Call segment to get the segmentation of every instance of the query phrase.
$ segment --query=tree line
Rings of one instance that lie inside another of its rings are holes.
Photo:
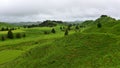
[[[44,21],[42,23],[38,24],[26,25],[22,26],[25,28],[29,28],[38,27],[54,27],[58,25],[56,24],[63,24],[65,22],[60,21],[56,21],[52,20],[54,21],[48,20]]]

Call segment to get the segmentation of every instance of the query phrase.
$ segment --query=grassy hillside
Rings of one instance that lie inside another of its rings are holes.
[[[63,25],[58,25],[55,27],[43,27],[27,28],[23,28],[16,30],[13,31],[14,34],[19,33],[26,33],[26,37],[24,38],[16,39],[18,38],[10,39],[6,39],[6,41],[0,41],[0,68],[120,68],[120,43],[120,31],[119,33],[120,27],[120,21],[115,19],[108,16],[102,16],[93,22],[92,20],[86,21],[82,24],[80,24],[80,26],[82,25],[86,26],[84,28],[80,28],[79,31],[76,31],[75,26],[71,27],[72,28],[67,36],[64,36],[64,31],[62,31],[60,30],[60,26],[65,26]],[[0,33],[0,37],[1,35],[5,35],[8,33],[5,31],[1,32]],[[100,28],[97,27],[98,22],[102,24],[102,27]],[[51,33],[51,29],[54,28],[56,31],[56,33]],[[49,32],[49,34],[44,34],[44,30],[45,31]]]
[[[89,24],[91,24],[91,25],[86,28],[86,30],[84,30],[84,32],[89,33],[106,33],[115,34],[119,34],[120,27],[119,29],[120,24],[120,20],[116,20],[113,18],[108,16],[106,17],[101,17],[95,20],[92,24],[91,23],[90,21]],[[102,27],[100,28],[97,27],[97,24],[100,23],[102,24]]]
[[[100,67],[103,68],[110,67],[119,66],[120,52],[118,39],[114,36],[113,35],[99,34],[91,34],[77,33],[72,35],[64,37],[65,38],[56,39],[48,43],[42,44],[40,43],[36,45],[38,46],[34,48],[24,54],[15,60],[6,64],[5,63],[5,68],[88,68],[96,68]],[[105,40],[107,41],[104,41]]]

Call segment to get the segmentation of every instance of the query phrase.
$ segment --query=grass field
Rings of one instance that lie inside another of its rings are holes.
[[[73,30],[69,31],[69,35],[68,36],[64,36],[64,31],[61,31],[60,29],[60,25],[54,27],[56,31],[56,33],[54,34],[52,33],[48,34],[44,34],[44,31],[46,31],[50,32],[53,27],[43,27],[27,28],[23,28],[16,30],[13,31],[14,34],[19,33],[25,33],[27,37],[18,39],[16,38],[12,39],[7,39],[4,41],[0,41],[0,68],[120,68],[120,36],[118,31],[120,30],[119,26],[120,26],[118,23],[113,25],[108,25],[105,23],[104,23],[102,28],[97,28],[96,25],[87,26],[86,28],[80,28],[80,30],[76,32],[77,31]],[[5,31],[1,31],[0,34],[0,36],[5,35],[8,33]],[[76,27],[71,27],[74,28]]]

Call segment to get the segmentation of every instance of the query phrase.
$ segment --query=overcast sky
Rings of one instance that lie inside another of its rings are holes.
[[[0,21],[9,22],[14,22],[31,21],[41,21],[50,19],[51,20],[56,20],[71,21],[80,20],[95,19],[99,17],[100,15],[105,14],[106,14],[113,17],[118,18],[120,17],[120,0],[0,0]]]

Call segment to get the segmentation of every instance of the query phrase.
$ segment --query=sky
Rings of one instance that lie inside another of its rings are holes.
[[[120,18],[120,0],[0,0],[0,21],[7,22],[19,22],[36,21],[53,20],[71,21],[78,21],[91,20],[91,19],[93,20],[97,18],[102,15],[108,15],[118,19]]]

